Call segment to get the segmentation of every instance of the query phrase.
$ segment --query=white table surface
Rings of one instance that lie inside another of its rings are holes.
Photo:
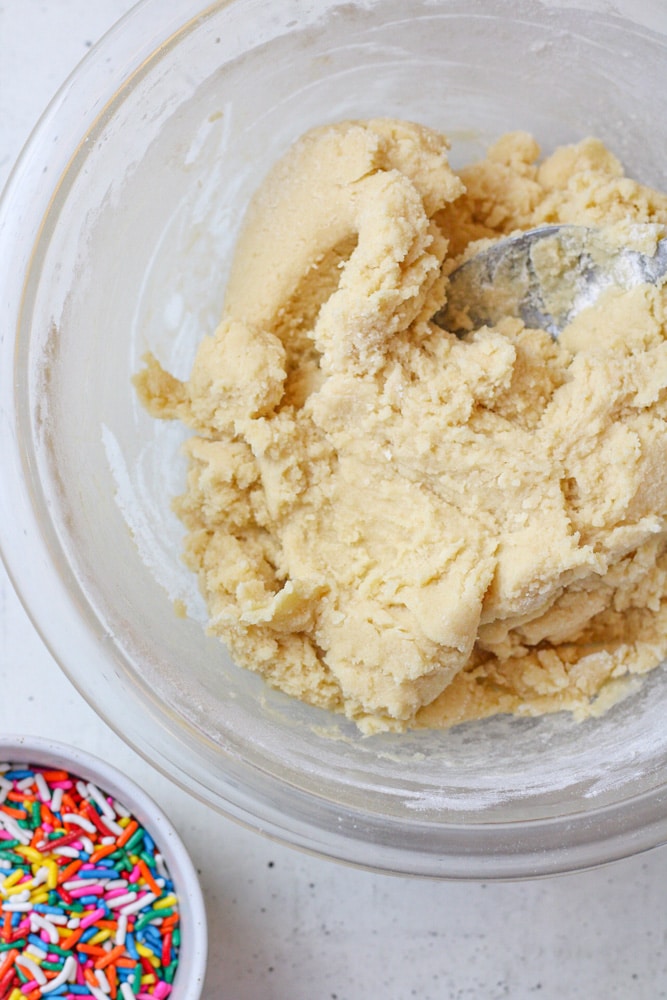
[[[592,872],[520,884],[440,883],[396,878],[349,869],[272,843],[209,810],[153,770],[105,726],[77,694],[41,644],[0,565],[0,731],[21,731],[68,741],[107,758],[152,792],[181,833],[201,874],[209,918],[210,958],[204,997],[209,1000],[459,1000],[524,1000],[656,1000],[667,995],[667,850],[663,849]],[[132,0],[0,0],[0,188],[37,118],[61,82],[100,35],[132,6]]]

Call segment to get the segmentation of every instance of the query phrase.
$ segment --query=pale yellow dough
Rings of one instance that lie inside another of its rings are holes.
[[[177,381],[151,357],[135,382],[152,414],[182,420],[195,432],[187,444],[190,477],[175,507],[187,528],[186,561],[198,576],[210,613],[210,630],[228,645],[236,661],[297,698],[346,714],[365,731],[443,726],[500,712],[535,714],[567,709],[582,717],[599,711],[617,696],[620,679],[654,668],[667,653],[667,296],[654,286],[610,294],[576,320],[558,342],[511,319],[458,340],[428,322],[446,298],[446,273],[475,243],[550,221],[622,227],[649,223],[654,237],[667,221],[667,198],[625,177],[615,157],[593,138],[559,150],[541,162],[536,142],[523,132],[504,136],[482,161],[457,174],[449,167],[445,136],[409,122],[376,120],[323,127],[306,134],[276,166],[252,203],[236,253],[221,324],[200,346],[189,380]]]

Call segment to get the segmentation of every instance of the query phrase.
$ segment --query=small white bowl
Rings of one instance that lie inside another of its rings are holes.
[[[184,845],[165,814],[146,792],[116,768],[83,750],[54,741],[30,736],[0,736],[0,762],[20,763],[66,770],[74,776],[90,781],[122,803],[148,832],[163,856],[179,900],[181,940],[178,964],[170,1000],[198,1000],[202,993],[207,957],[207,924],[203,898],[196,871]]]

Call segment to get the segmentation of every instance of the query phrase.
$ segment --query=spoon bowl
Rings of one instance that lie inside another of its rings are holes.
[[[528,327],[543,329],[556,339],[579,312],[595,303],[603,291],[611,287],[627,290],[641,284],[660,284],[665,281],[667,272],[667,238],[656,240],[656,226],[641,227],[648,239],[653,241],[652,254],[621,245],[600,229],[576,225],[566,224],[541,226],[500,240],[483,249],[460,265],[450,274],[447,303],[433,318],[434,323],[451,332],[460,335],[486,325],[493,325],[508,316],[520,318]]]

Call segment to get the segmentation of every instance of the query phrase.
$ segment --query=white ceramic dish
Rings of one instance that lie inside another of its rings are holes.
[[[195,869],[182,841],[164,813],[145,791],[110,764],[80,749],[54,741],[17,735],[1,735],[0,740],[0,762],[65,769],[71,774],[92,782],[101,790],[119,800],[152,836],[165,861],[179,899],[181,938],[179,960],[171,996],[175,1000],[197,1000],[201,995],[206,967],[207,949],[207,926],[203,897]]]
[[[478,0],[318,0],[233,0],[205,5],[192,0],[143,0],[87,57],[48,109],[9,182],[0,209],[0,536],[8,570],[35,624],[68,676],[112,727],[158,767],[218,809],[283,841],[352,863],[395,872],[457,878],[523,877],[590,866],[666,841],[667,675],[661,670],[603,718],[578,726],[568,718],[498,719],[446,732],[362,739],[350,725],[268,690],[256,676],[236,668],[220,645],[203,634],[204,611],[193,580],[180,562],[181,527],[168,506],[183,484],[180,428],[152,421],[136,402],[129,379],[149,347],[171,371],[185,375],[200,337],[215,327],[236,230],[249,196],[272,161],[308,126],[339,118],[394,115],[421,120],[450,132],[454,165],[473,160],[498,133],[519,127],[533,131],[547,149],[594,132],[608,143],[638,178],[667,190],[662,125],[667,108],[667,11],[660,3]],[[188,619],[174,615],[173,600],[185,601]]]

